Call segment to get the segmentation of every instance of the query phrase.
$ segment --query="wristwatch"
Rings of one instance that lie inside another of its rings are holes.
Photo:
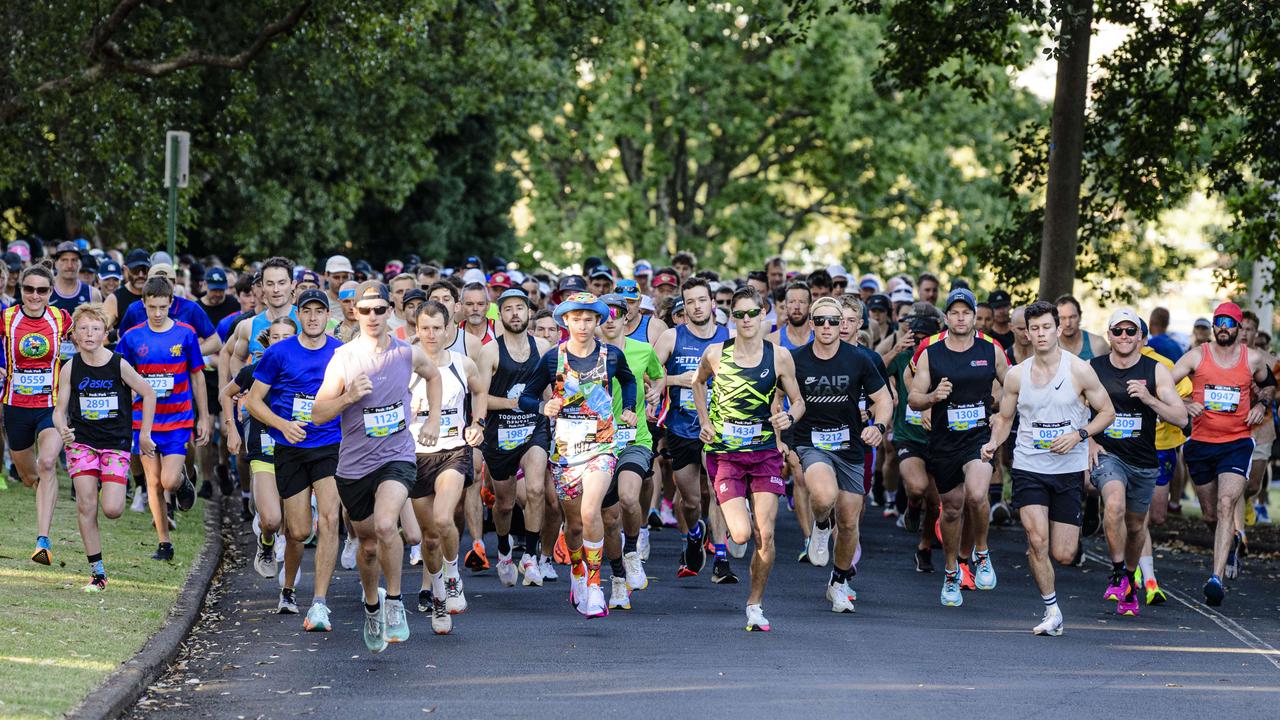
[[[883,435],[886,431],[886,427],[883,423],[877,422],[873,426]]]
[[[1087,441],[1090,436],[1086,429],[1082,428],[1078,430],[1081,441]]]

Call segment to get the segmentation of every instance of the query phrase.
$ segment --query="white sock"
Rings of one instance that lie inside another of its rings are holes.
[[[437,598],[443,599],[446,593],[445,588],[443,569],[437,572],[432,575],[431,583],[433,595]]]
[[[1154,580],[1156,576],[1154,570],[1153,557],[1149,555],[1141,556],[1140,555],[1139,564],[1144,584],[1147,580]]]
[[[445,558],[442,569],[447,577],[454,578],[458,577],[457,556],[451,560]]]

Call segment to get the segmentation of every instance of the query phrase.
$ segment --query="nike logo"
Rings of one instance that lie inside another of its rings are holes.
[[[805,384],[807,385],[816,382],[817,378],[815,377],[810,376],[805,378]]]
[[[1064,380],[1059,382],[1057,386],[1055,386],[1055,390],[1056,390],[1060,389],[1065,381],[1065,378]]]

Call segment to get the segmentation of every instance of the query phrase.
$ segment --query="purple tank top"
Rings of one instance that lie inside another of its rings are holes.
[[[347,343],[336,350],[331,362],[346,383],[350,383],[361,373],[368,375],[373,388],[368,396],[344,410],[341,415],[342,438],[336,475],[349,479],[361,478],[392,461],[415,462],[415,442],[408,429],[408,413],[411,409],[410,382],[413,372],[413,347],[391,336],[389,346],[382,353],[370,353],[359,343]]]

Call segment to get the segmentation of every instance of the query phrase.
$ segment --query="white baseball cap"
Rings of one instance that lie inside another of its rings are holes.
[[[842,277],[848,280],[850,277],[848,272],[843,265],[837,263],[828,266],[827,271],[833,280]]]
[[[487,281],[484,271],[477,268],[471,268],[464,271],[462,278],[465,284],[476,283],[485,284]]]
[[[1108,329],[1112,328],[1121,323],[1126,322],[1130,322],[1137,328],[1141,329],[1142,325],[1141,319],[1133,309],[1125,307],[1117,310],[1111,315],[1108,325]]]
[[[343,273],[354,274],[354,270],[351,262],[346,256],[340,255],[335,255],[328,258],[325,267],[325,273],[329,274],[336,273]]]

